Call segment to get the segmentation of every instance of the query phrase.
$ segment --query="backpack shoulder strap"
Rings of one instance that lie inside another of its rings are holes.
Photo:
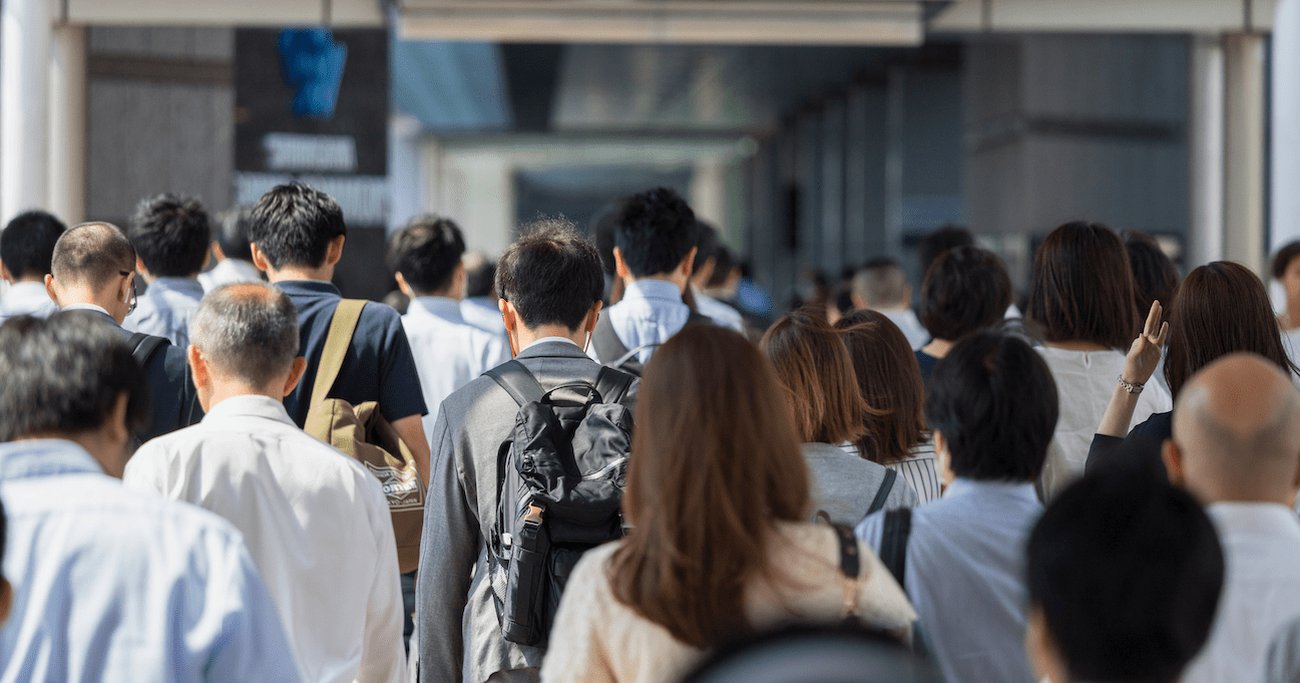
[[[311,396],[311,406],[326,399],[338,377],[366,302],[363,300],[341,299],[335,310],[328,331]]]
[[[171,343],[167,338],[140,332],[135,332],[128,340],[128,345],[131,349],[133,358],[140,367],[145,367],[156,350],[162,346]]]
[[[516,403],[520,406],[541,400],[547,392],[528,369],[517,360],[512,360],[487,370],[484,374],[491,378],[508,393]]]
[[[891,468],[886,468],[886,473],[883,481],[868,509],[867,513],[868,515],[879,511],[884,508],[889,495],[894,487],[898,475],[897,471]]]
[[[607,366],[602,366],[596,378],[595,388],[604,403],[621,403],[628,393],[636,377],[630,374]]]
[[[842,576],[843,615],[846,619],[852,620],[858,616],[858,580],[862,565],[856,537],[850,528],[844,525],[830,524],[836,536],[839,555],[839,566]]]
[[[900,586],[906,590],[905,582],[906,552],[911,529],[911,508],[903,508],[886,512],[883,521],[880,554],[880,559],[885,566],[893,575]]]
[[[705,325],[710,326],[716,325],[714,319],[696,310],[692,309],[684,327],[689,326]]]
[[[600,316],[592,335],[592,343],[601,362],[612,365],[609,361],[626,356],[629,351],[617,334],[608,314]]]

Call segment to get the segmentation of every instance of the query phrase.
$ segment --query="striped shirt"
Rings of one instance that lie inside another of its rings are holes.
[[[911,485],[918,497],[920,506],[937,499],[943,494],[938,474],[936,454],[932,442],[928,440],[913,447],[909,456],[902,460],[885,466],[898,471],[899,475]],[[840,446],[844,451],[861,456],[855,443],[846,443]]]

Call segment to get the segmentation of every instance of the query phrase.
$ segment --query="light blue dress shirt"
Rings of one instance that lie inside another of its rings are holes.
[[[20,282],[11,285],[0,300],[0,323],[9,318],[25,315],[29,315],[41,318],[47,318],[59,309],[57,305],[51,300],[43,283],[31,282]]]
[[[104,474],[96,461],[78,445],[69,441],[47,440],[0,444],[0,492],[9,520],[3,571],[15,590],[14,610],[0,630],[0,682],[58,681],[83,682],[300,681],[301,676],[276,611],[238,532],[228,522],[197,508],[125,489],[120,482]]]
[[[1043,511],[1032,484],[978,481],[958,479],[949,486],[941,499],[913,509],[906,559],[904,588],[914,604],[926,642],[947,683],[1029,683],[1034,681],[1024,645],[1028,598],[1024,575],[1025,548],[1031,528]],[[884,515],[879,513],[867,517],[857,528],[858,535],[879,553]]]
[[[204,289],[198,280],[189,278],[161,277],[150,283],[147,290],[139,296],[136,310],[124,320],[123,327],[129,330],[168,338],[174,345],[183,350],[189,345],[189,323],[196,313],[204,295]]]
[[[673,283],[661,280],[638,280],[628,284],[622,300],[608,309],[606,313],[618,338],[629,351],[650,345],[637,353],[638,362],[647,364],[657,345],[662,344],[684,327],[691,314],[690,308],[683,302],[681,290]],[[591,357],[599,362],[609,362],[616,359],[598,359],[592,344],[588,352]]]

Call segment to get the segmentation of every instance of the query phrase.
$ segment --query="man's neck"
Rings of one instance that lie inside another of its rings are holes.
[[[568,339],[580,348],[584,348],[587,341],[587,333],[581,329],[577,330],[569,329],[562,325],[545,325],[530,329],[521,326],[513,336],[514,350],[515,355],[539,340],[547,338],[556,337]]]
[[[115,297],[111,294],[100,295],[90,291],[76,291],[72,292],[64,292],[58,303],[61,309],[75,305],[92,305],[105,310],[120,325],[125,318],[119,319],[114,311],[118,303]]]
[[[659,274],[647,276],[637,276],[629,275],[624,278],[626,284],[630,285],[637,282],[659,281],[674,284],[680,293],[685,290],[688,281],[686,277],[678,274]]]
[[[313,268],[298,266],[286,266],[278,269],[273,268],[267,271],[268,282],[275,283],[289,281],[318,281],[329,282],[333,280],[334,268],[329,266]]]
[[[38,276],[24,277],[8,281],[9,286],[14,286],[32,284],[44,286],[44,281],[43,276]]]
[[[273,388],[269,386],[265,387],[255,388],[236,383],[213,386],[211,395],[207,399],[208,406],[204,406],[205,412],[209,412],[215,407],[226,401],[235,398],[252,396],[268,398],[277,402],[283,402],[283,396]],[[283,387],[283,379],[278,385]]]
[[[433,298],[450,299],[456,301],[462,300],[462,297],[452,288],[436,291],[434,292],[423,293],[419,292],[413,292],[414,296],[413,298]]]

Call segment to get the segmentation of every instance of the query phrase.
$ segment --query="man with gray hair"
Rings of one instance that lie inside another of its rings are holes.
[[[911,308],[911,289],[902,266],[892,258],[883,257],[870,260],[853,276],[851,297],[855,308],[875,310],[886,316],[899,327],[915,350],[919,349],[930,340],[930,336]]]
[[[287,295],[264,283],[243,283],[217,288],[204,299],[191,323],[188,356],[198,396],[207,414],[201,423],[144,444],[126,466],[126,485],[199,505],[229,520],[242,532],[291,637],[298,663],[311,681],[403,681],[402,607],[395,541],[387,502],[378,481],[358,462],[299,430],[281,403],[300,381],[306,361],[299,354],[298,316]]]

